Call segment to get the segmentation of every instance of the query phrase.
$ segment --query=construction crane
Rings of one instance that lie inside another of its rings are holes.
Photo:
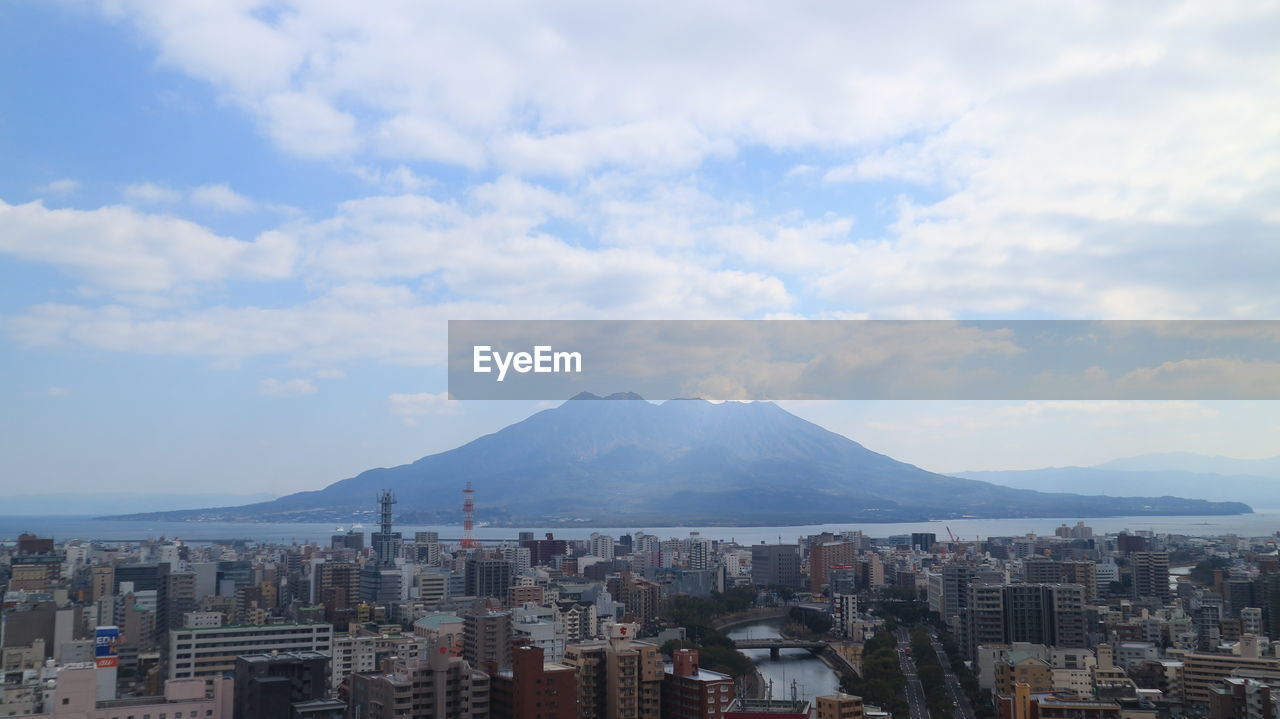
[[[956,543],[960,541],[954,534],[947,525],[946,530],[951,542]]]

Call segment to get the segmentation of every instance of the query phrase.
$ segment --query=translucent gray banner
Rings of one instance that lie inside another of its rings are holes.
[[[697,397],[715,400],[852,399],[1280,399],[1280,321],[833,321],[811,320],[617,321],[454,321],[449,322],[448,384],[451,399],[562,400],[584,391],[603,396],[631,392],[652,400]]]

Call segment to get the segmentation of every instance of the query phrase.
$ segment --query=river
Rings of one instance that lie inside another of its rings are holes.
[[[773,681],[773,698],[782,699],[790,698],[793,681],[799,698],[812,700],[814,697],[839,691],[839,680],[835,672],[808,650],[798,649],[781,649],[779,659],[772,659],[768,649],[749,649],[740,651],[754,662],[766,683]],[[780,628],[784,620],[771,620],[762,622],[736,626],[725,631],[731,639],[781,638]]]

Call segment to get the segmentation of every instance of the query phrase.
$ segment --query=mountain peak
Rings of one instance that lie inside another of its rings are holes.
[[[571,397],[569,401],[584,400],[643,400],[643,397],[633,392],[619,392],[603,397],[587,391],[583,391]]]

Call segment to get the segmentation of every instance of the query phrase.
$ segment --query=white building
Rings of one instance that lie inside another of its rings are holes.
[[[854,639],[857,628],[859,605],[857,596],[850,594],[834,594],[831,600],[834,622],[834,630],[847,639]]]
[[[332,660],[330,678],[332,688],[336,691],[346,677],[352,673],[377,671],[385,659],[393,657],[408,659],[426,659],[431,640],[418,636],[384,634],[380,635],[367,634],[363,635],[339,635],[334,638],[331,653]]]
[[[596,533],[592,533],[589,542],[589,554],[604,560],[612,560],[615,556],[615,541],[613,537]]]
[[[169,632],[169,679],[217,676],[234,670],[236,657],[245,654],[269,654],[274,651],[285,652],[312,651],[330,653],[333,641],[333,625],[325,623],[306,624],[244,625],[173,630]]]

